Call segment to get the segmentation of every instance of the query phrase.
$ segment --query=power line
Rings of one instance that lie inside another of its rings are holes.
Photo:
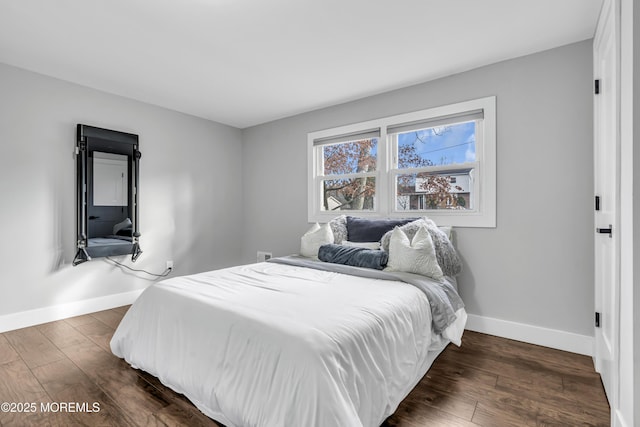
[[[427,154],[439,151],[446,150],[457,147],[470,144],[476,141],[470,141],[468,142],[467,142],[450,146],[436,149],[424,152],[420,152],[420,154]]]

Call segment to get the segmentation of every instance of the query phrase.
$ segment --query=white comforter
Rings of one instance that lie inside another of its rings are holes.
[[[150,286],[127,312],[111,341],[112,352],[134,366],[157,376],[164,384],[185,395],[205,414],[229,426],[377,426],[389,416],[425,373],[430,364],[426,353],[436,345],[443,346],[441,337],[432,337],[429,302],[424,293],[412,285],[397,281],[379,280],[274,263],[260,263],[170,279]]]

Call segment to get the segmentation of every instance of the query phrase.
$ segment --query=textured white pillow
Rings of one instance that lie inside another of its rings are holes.
[[[408,272],[423,275],[438,280],[442,279],[443,275],[442,271],[437,261],[434,244],[429,232],[426,226],[420,226],[418,230],[411,241],[400,227],[396,227],[391,234],[389,245],[389,258],[386,270]]]
[[[352,242],[347,240],[343,240],[341,244],[344,246],[354,247],[367,248],[365,249],[377,250],[381,249],[381,247],[380,242]]]
[[[317,257],[320,246],[334,242],[334,237],[330,226],[328,223],[321,226],[316,222],[301,238],[301,245],[300,254],[306,257]]]

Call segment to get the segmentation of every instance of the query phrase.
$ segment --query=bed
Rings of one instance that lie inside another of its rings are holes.
[[[263,262],[168,279],[148,287],[124,316],[111,341],[112,352],[133,366],[158,377],[163,384],[184,395],[206,415],[228,426],[379,426],[397,407],[424,375],[439,353],[451,342],[459,345],[466,319],[463,305],[457,293],[455,279],[449,276],[436,281],[422,275],[398,271],[384,271],[331,263],[300,256],[287,256]]]
[[[87,239],[86,252],[92,257],[102,257],[118,255],[124,255],[131,254],[134,242],[133,235],[133,229],[131,220],[127,218],[124,220],[112,226],[112,222],[104,221],[108,226],[102,225],[92,232],[97,234]],[[104,233],[99,232],[104,230]]]

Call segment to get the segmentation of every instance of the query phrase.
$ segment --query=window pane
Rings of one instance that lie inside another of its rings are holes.
[[[441,173],[428,173],[404,174],[396,176],[396,187],[397,191],[396,204],[396,210],[402,211],[444,209],[458,209],[465,210],[472,209],[471,203],[473,186],[471,176],[471,170]]]
[[[376,170],[378,142],[378,138],[360,139],[359,140],[321,146],[324,163],[323,175],[334,175],[365,172],[371,172]]]
[[[323,195],[322,208],[323,211],[360,210],[373,210],[375,199],[375,177],[363,177],[361,178],[344,179],[322,180],[322,191]]]
[[[476,161],[475,151],[476,147],[475,141],[476,121],[465,122],[434,127],[397,134],[398,148],[398,169],[441,165],[458,164]]]

